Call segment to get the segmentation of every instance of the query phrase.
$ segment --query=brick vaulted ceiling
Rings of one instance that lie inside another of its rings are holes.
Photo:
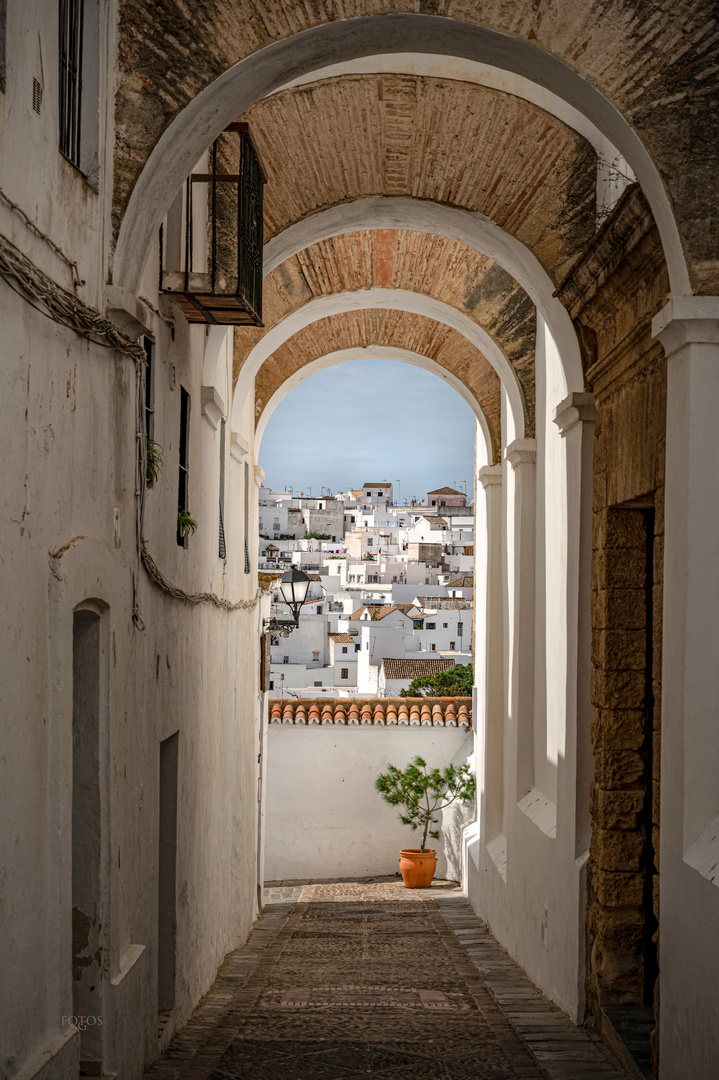
[[[235,332],[235,376],[248,353],[269,328],[316,297],[379,287],[404,290],[440,299],[468,316],[494,338],[514,369],[523,394],[527,435],[534,434],[534,364],[536,313],[532,301],[510,275],[490,259],[452,239],[403,230],[370,230],[338,236],[312,246],[279,265],[265,280],[264,329],[238,328]],[[493,409],[495,397],[498,403],[498,385],[488,394],[487,361],[475,348],[452,332],[453,349],[434,352],[426,341],[448,340],[443,326],[422,318],[424,329],[417,347],[402,343],[442,363],[451,356],[451,370],[474,394],[482,386],[482,406]],[[296,354],[290,349],[278,363],[276,353],[262,366],[256,380],[257,417],[282,380],[297,371]],[[326,348],[326,335],[307,335],[301,351],[305,364],[338,347]],[[400,344],[396,339],[367,338],[367,323],[352,324],[351,319],[346,325],[362,325],[362,340],[348,343],[343,336],[343,347],[371,344]],[[411,317],[393,321],[394,335],[403,321],[412,326]],[[290,353],[295,358],[289,366],[285,360]],[[313,350],[307,347],[308,340],[314,340]],[[407,332],[410,338],[419,324]]]
[[[193,3],[165,3],[164,0],[122,0],[118,6],[120,68],[115,108],[114,226],[118,229],[137,178],[165,129],[191,100],[239,60],[272,43],[322,24],[341,24],[344,19],[397,13],[439,16],[485,27],[552,55],[593,85],[634,127],[664,179],[699,291],[710,291],[717,268],[716,242],[719,217],[716,210],[719,110],[717,81],[710,77],[716,63],[716,33],[719,19],[713,0],[685,0],[682,4],[656,4],[652,0],[485,0],[481,5],[467,0],[193,0]],[[452,140],[444,145],[454,163],[454,185],[423,173],[426,191],[436,191],[440,198],[465,199],[477,194],[470,190],[476,119],[471,109],[465,124],[457,98],[439,118],[454,134]],[[401,82],[395,90],[395,105],[369,105],[347,133],[366,153],[373,124],[392,111],[398,118],[406,106]],[[303,131],[312,147],[307,183],[311,185],[314,155],[321,147],[316,137],[317,124],[325,129],[332,115],[347,107],[338,88],[337,108],[331,94],[327,115],[314,114]],[[562,227],[561,204],[544,204],[537,228],[545,234]],[[526,119],[535,134],[527,140],[528,155],[524,162],[529,179],[535,164],[530,150],[537,131],[525,111],[518,117],[519,127],[506,128],[507,145],[517,138]],[[400,154],[391,178],[399,184],[407,174]],[[418,132],[425,129],[433,113],[414,113]],[[517,200],[510,198],[502,210],[511,224]],[[501,141],[492,148],[501,152]]]
[[[499,378],[483,355],[458,332],[427,317],[406,312],[381,309],[366,309],[339,314],[321,319],[297,333],[274,352],[263,365],[256,382],[256,417],[260,416],[272,394],[293,374],[316,358],[343,349],[376,345],[397,347],[419,353],[434,360],[466,385],[481,407],[489,427],[495,461],[500,460],[501,397]]]
[[[268,176],[265,192],[265,241],[325,208],[371,196],[406,195],[481,212],[526,243],[558,282],[594,233],[596,159],[593,147],[564,124],[525,101],[474,84],[413,76],[342,76],[287,90],[263,100],[245,114]],[[275,269],[265,283],[264,330],[236,330],[235,374],[258,340],[280,320],[315,297],[377,287],[407,290],[443,301],[463,312],[494,337],[514,368],[522,389],[527,435],[534,434],[534,346],[535,312],[531,301],[506,272],[484,256],[454,240],[418,233],[368,230],[314,244]],[[462,347],[463,382],[474,392],[468,357],[480,355],[465,343]],[[271,396],[264,391],[265,370],[257,378],[259,411]],[[304,363],[323,354],[316,351]]]
[[[408,196],[480,212],[527,245],[558,284],[595,230],[596,155],[591,145],[560,121],[522,99],[474,84],[414,76],[362,75],[329,79],[274,94],[244,113],[268,174],[265,196],[265,241],[292,224],[328,207],[370,196]]]

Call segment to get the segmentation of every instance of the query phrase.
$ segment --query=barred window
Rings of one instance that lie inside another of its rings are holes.
[[[145,354],[144,381],[144,416],[147,460],[146,481],[148,488],[152,487],[156,478],[160,461],[159,456],[160,448],[156,446],[154,438],[154,372],[155,345],[153,339],[148,336],[143,336],[142,343]]]
[[[248,574],[251,572],[250,545],[249,533],[250,527],[249,521],[250,517],[250,474],[249,463],[245,460],[244,467],[244,573]]]
[[[60,0],[60,151],[75,165],[80,168],[80,152],[82,89],[82,65],[84,0]]]
[[[5,92],[6,88],[6,36],[7,14],[7,0],[0,0],[0,92]]]
[[[99,108],[100,102],[101,0],[59,0],[59,148],[62,154],[80,171],[91,186],[97,190],[99,179]]]
[[[220,478],[219,501],[219,525],[218,552],[219,558],[224,560],[227,556],[224,523],[225,485],[225,453],[226,431],[226,423],[224,419],[220,422]]]
[[[181,386],[180,419],[179,460],[178,510],[187,513],[189,496],[189,433],[190,411],[190,396],[186,389]],[[188,529],[178,522],[177,533],[177,544],[183,547],[187,546]]]

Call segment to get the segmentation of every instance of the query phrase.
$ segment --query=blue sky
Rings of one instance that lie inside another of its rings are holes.
[[[309,376],[280,403],[267,424],[258,459],[266,474],[266,483],[274,489],[292,488],[319,496],[323,484],[336,492],[371,481],[391,481],[395,486],[399,477],[401,498],[423,498],[429,490],[446,485],[460,488],[464,479],[470,492],[474,458],[474,415],[462,398],[441,379],[421,369],[397,361],[364,359],[345,363]]]

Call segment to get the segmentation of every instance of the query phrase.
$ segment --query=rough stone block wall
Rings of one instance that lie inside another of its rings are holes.
[[[601,507],[595,514],[593,564],[592,702],[594,707],[592,730],[596,770],[591,788],[592,832],[589,919],[589,993],[594,1005],[642,1003],[644,988],[644,882],[645,828],[643,817],[646,794],[645,758],[646,722],[646,525],[643,511]]]
[[[642,1004],[651,994],[644,960],[649,932],[658,948],[658,926],[661,658],[666,400],[666,364],[662,348],[651,337],[651,319],[664,303],[669,284],[658,234],[638,187],[629,190],[559,291],[578,329],[583,349],[587,382],[596,402],[593,491],[594,499],[592,570],[592,737],[595,765],[591,794],[592,835],[588,876],[587,961],[588,1014],[597,1020],[601,1005]],[[651,875],[651,902],[647,903],[646,871]],[[655,1014],[658,1021],[658,978],[654,986]],[[651,829],[651,849],[647,842],[647,828]]]

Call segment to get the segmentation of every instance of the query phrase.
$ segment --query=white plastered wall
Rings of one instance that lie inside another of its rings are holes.
[[[585,859],[577,859],[575,818],[576,762],[576,601],[571,611],[579,574],[579,487],[569,500],[567,481],[578,450],[563,437],[555,422],[555,411],[565,398],[566,384],[556,346],[541,316],[537,317],[537,381],[536,440],[514,438],[506,402],[503,411],[507,434],[502,466],[480,470],[477,534],[477,757],[480,781],[478,830],[466,832],[469,897],[498,938],[535,981],[578,1022],[583,1015],[583,928]],[[486,614],[486,630],[479,627],[482,609]]]
[[[13,992],[0,1000],[0,1073],[9,1078],[53,1080],[77,1074],[80,1039],[72,1017],[72,671],[73,609],[90,599],[102,609],[103,671],[101,815],[103,938],[108,970],[101,992],[103,1071],[134,1080],[158,1051],[157,1006],[159,743],[179,731],[179,778],[176,885],[176,998],[163,1038],[166,1042],[209,987],[225,954],[244,941],[257,909],[257,760],[263,702],[257,690],[260,613],[189,605],[158,590],[135,560],[135,368],[133,360],[85,340],[36,311],[1,282],[3,314],[1,431],[3,459],[14,464],[2,472],[2,504],[9,524],[3,541],[2,656],[6,752],[1,767],[0,859],[9,872],[0,938],[4,978],[12,980]],[[167,307],[163,316],[147,316],[156,341],[154,434],[164,457],[159,479],[148,493],[144,534],[155,562],[170,581],[189,592],[212,591],[233,601],[254,597],[257,573],[244,574],[242,552],[242,466],[230,454],[230,424],[225,445],[227,562],[218,558],[219,423],[230,405],[231,343],[207,338]],[[59,185],[68,230],[55,231],[88,280],[82,296],[102,308],[102,207],[86,209],[85,227],[74,226],[79,196]],[[190,512],[199,525],[186,550],[176,542],[180,384],[191,394],[190,445]],[[250,533],[257,531],[251,417],[245,416],[252,487]],[[157,266],[149,266],[140,290],[157,308]],[[49,252],[37,261],[65,285],[59,260]],[[34,259],[36,242],[15,225],[12,237]],[[6,150],[20,136],[5,123]],[[45,188],[38,187],[31,196],[45,207]],[[83,188],[80,204],[95,199]]]
[[[719,750],[716,705],[719,695],[719,667],[716,662],[716,644],[719,639],[719,571],[716,557],[718,448],[716,433],[716,403],[719,396],[719,297],[699,296],[684,299],[673,297],[653,321],[653,332],[667,352],[667,419],[662,694],[660,872],[660,932],[661,996],[660,1055],[662,1080],[681,1080],[689,1076],[710,1080],[719,1073],[719,1029],[716,1023],[716,1003],[719,992],[719,792],[717,781]]]
[[[270,724],[268,732],[268,774],[266,816],[267,821],[265,867],[267,880],[357,877],[394,874],[398,869],[399,848],[420,846],[421,834],[400,823],[397,808],[387,805],[375,789],[375,780],[391,763],[402,769],[418,754],[424,758],[430,768],[460,764],[472,757],[472,734],[462,727],[432,728],[401,726],[318,726]],[[447,810],[442,820],[443,841],[427,843],[438,851],[437,876],[461,880],[461,823],[471,813],[468,807],[457,816]]]

